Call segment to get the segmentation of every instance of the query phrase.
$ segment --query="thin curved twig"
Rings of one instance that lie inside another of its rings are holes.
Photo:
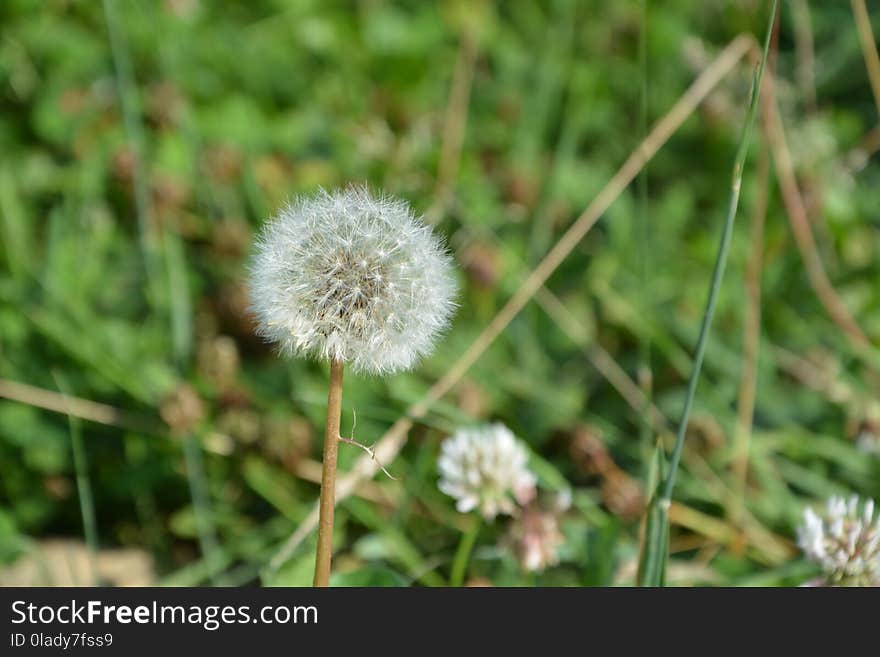
[[[768,75],[765,80],[763,111],[764,119],[762,123],[766,136],[769,141],[782,196],[794,237],[806,269],[810,283],[820,301],[832,319],[860,352],[871,347],[871,343],[841,299],[827,276],[810,227],[805,205],[798,187],[793,164],[776,100],[772,75]]]
[[[338,441],[358,447],[367,453],[371,459],[390,480],[398,481],[398,478],[395,477],[376,459],[375,452],[372,445],[368,446],[361,443],[356,440],[354,435],[356,427],[356,413],[354,409],[352,409],[353,417],[353,424],[351,432],[351,438],[339,436]]]
[[[874,39],[869,15],[864,0],[851,0],[852,7],[862,50],[865,61],[869,79],[877,108],[880,113],[880,59]]]

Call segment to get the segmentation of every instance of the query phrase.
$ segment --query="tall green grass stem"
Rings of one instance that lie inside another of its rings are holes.
[[[652,296],[649,289],[651,267],[649,262],[651,251],[650,224],[648,210],[648,163],[646,162],[638,178],[637,240],[639,260],[638,271],[641,294],[641,304],[642,312],[651,315]],[[637,379],[644,396],[640,421],[640,441],[643,457],[647,463],[650,456],[652,438],[651,410],[652,402],[651,345],[650,335],[647,330],[641,330],[639,334]],[[649,79],[647,49],[648,25],[648,8],[649,0],[643,0],[641,26],[639,42],[640,93],[639,131],[642,142],[648,135],[648,83]]]
[[[753,129],[767,55],[777,8],[777,0],[773,0],[761,58],[753,78],[750,103],[743,128],[734,165],[727,213],[712,276],[709,294],[697,342],[692,372],[688,384],[687,392],[666,479],[664,483],[661,505],[665,514],[672,497],[678,466],[680,462],[689,416],[693,403],[709,336],[711,326],[726,265],[740,194],[743,170]]]
[[[75,415],[67,413],[70,432],[73,459],[76,476],[76,484],[84,535],[89,554],[90,577],[94,585],[99,584],[97,569],[97,556],[99,548],[97,524],[86,449],[83,441],[81,421]],[[56,384],[62,394],[69,397],[71,393],[65,378],[58,372],[53,372]]]
[[[201,449],[198,438],[194,433],[184,437],[183,444],[187,475],[193,505],[200,550],[205,560],[212,564],[222,555],[217,538],[211,508]],[[216,585],[221,583],[217,578],[212,568],[212,583]]]
[[[459,587],[463,584],[472,551],[480,531],[482,525],[482,521],[479,516],[476,516],[470,527],[466,530],[461,539],[457,548],[454,558],[450,576],[450,586],[455,587]]]

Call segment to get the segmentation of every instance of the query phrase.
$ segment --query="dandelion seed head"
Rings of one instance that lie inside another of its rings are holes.
[[[499,423],[460,429],[442,443],[438,466],[440,476],[439,489],[457,500],[456,509],[463,513],[476,509],[488,520],[502,513],[512,515],[516,508],[515,503],[525,505],[536,495],[536,477],[527,467],[527,451],[507,427]]]
[[[824,514],[818,514],[808,507],[804,512],[803,523],[798,530],[798,544],[808,559],[822,566],[827,583],[832,585],[871,586],[880,585],[880,513],[875,517],[874,501],[870,500],[861,502],[856,495],[848,499],[833,497],[828,500]]]
[[[251,306],[258,322],[258,334],[278,345],[282,353],[326,359],[339,359],[362,373],[385,374],[410,368],[430,351],[438,335],[447,327],[455,306],[453,299],[456,289],[450,257],[441,241],[419,221],[405,202],[382,196],[373,196],[365,187],[353,187],[295,199],[267,224],[257,242],[250,273]]]

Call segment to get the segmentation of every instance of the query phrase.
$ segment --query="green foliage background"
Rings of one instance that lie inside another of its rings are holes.
[[[422,213],[438,206],[437,182],[457,61],[473,74],[461,155],[437,226],[457,256],[462,287],[459,313],[436,353],[413,372],[384,379],[346,377],[342,431],[357,410],[357,438],[370,444],[433,383],[466,348],[641,140],[640,89],[647,73],[649,123],[659,119],[720,49],[741,31],[761,35],[768,9],[758,1],[653,3],[574,0],[498,2],[124,1],[8,0],[0,12],[0,378],[107,404],[118,410],[112,426],[69,419],[31,402],[0,400],[0,573],[52,538],[84,535],[70,432],[83,435],[100,548],[137,547],[150,553],[160,584],[249,583],[302,584],[310,582],[313,545],[307,541],[278,573],[265,574],[265,563],[313,506],[318,488],[308,480],[319,457],[327,373],[320,363],[280,360],[253,335],[243,282],[253,232],[291,195],[355,181],[407,198]],[[443,585],[467,521],[436,488],[436,457],[441,439],[461,423],[500,419],[528,444],[544,489],[574,488],[560,564],[537,576],[524,573],[503,543],[507,520],[490,523],[480,533],[468,575],[494,584],[583,585],[632,583],[638,549],[638,517],[613,500],[645,479],[651,444],[639,416],[592,365],[597,345],[637,379],[640,345],[649,340],[655,404],[674,423],[678,418],[717,244],[751,71],[742,63],[648,165],[646,203],[631,185],[547,283],[586,337],[586,348],[575,344],[543,304],[532,302],[467,374],[467,378],[412,431],[403,455],[388,466],[401,481],[377,480],[338,511],[337,583]],[[762,321],[755,415],[743,520],[730,463],[743,358],[744,277],[762,131],[758,129],[747,166],[736,232],[676,492],[684,512],[672,518],[672,584],[799,584],[813,573],[792,544],[802,508],[835,493],[880,498],[880,453],[856,449],[855,437],[880,445],[876,349],[860,356],[829,318],[810,287],[771,169],[762,276]],[[880,169],[865,145],[878,120],[849,3],[810,3],[816,105],[803,75],[803,44],[793,3],[783,3],[777,62],[780,107],[822,258],[835,288],[874,345],[880,337]],[[615,467],[611,475],[582,450],[584,434],[602,446]],[[345,472],[362,453],[343,445],[339,464]],[[639,62],[639,38],[647,34],[647,70]]]

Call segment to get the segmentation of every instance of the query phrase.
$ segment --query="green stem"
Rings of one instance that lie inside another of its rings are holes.
[[[754,123],[764,69],[777,7],[777,0],[773,0],[760,63],[753,79],[750,102],[733,169],[732,180],[727,214],[713,272],[710,290],[697,343],[692,372],[689,380],[685,402],[670,462],[668,475],[664,483],[661,504],[664,513],[672,497],[677,470],[680,460],[690,412],[693,403],[708,340],[711,325],[725,269],[740,193],[743,169],[747,154]]]
[[[469,528],[462,536],[455,554],[450,577],[450,586],[454,587],[458,587],[462,586],[471,554],[482,525],[481,519],[478,515],[471,524]]]
[[[98,535],[94,501],[88,469],[87,453],[83,442],[81,422],[78,417],[68,413],[68,417],[78,497],[83,526],[84,534],[89,555],[89,564],[91,580],[94,585],[99,585],[97,569]],[[52,372],[60,392],[66,396],[70,396],[69,389],[63,376],[57,372]]]
[[[648,212],[648,162],[638,176],[638,215],[637,238],[639,261],[638,270],[641,294],[642,312],[651,314],[651,294],[649,289],[650,257],[651,251],[650,226]],[[644,394],[644,399],[640,421],[640,442],[645,463],[649,462],[652,440],[652,431],[650,413],[652,401],[651,350],[650,336],[648,330],[640,330],[639,335],[639,347],[637,373],[637,380]],[[648,72],[647,49],[648,14],[648,0],[642,0],[642,24],[639,41],[639,57],[641,78],[639,124],[640,139],[644,140],[648,133]]]
[[[200,549],[205,560],[211,565],[212,582],[215,586],[222,583],[214,574],[214,564],[221,555],[212,514],[200,443],[196,435],[192,434],[183,438],[183,444],[187,475],[195,516]]]

